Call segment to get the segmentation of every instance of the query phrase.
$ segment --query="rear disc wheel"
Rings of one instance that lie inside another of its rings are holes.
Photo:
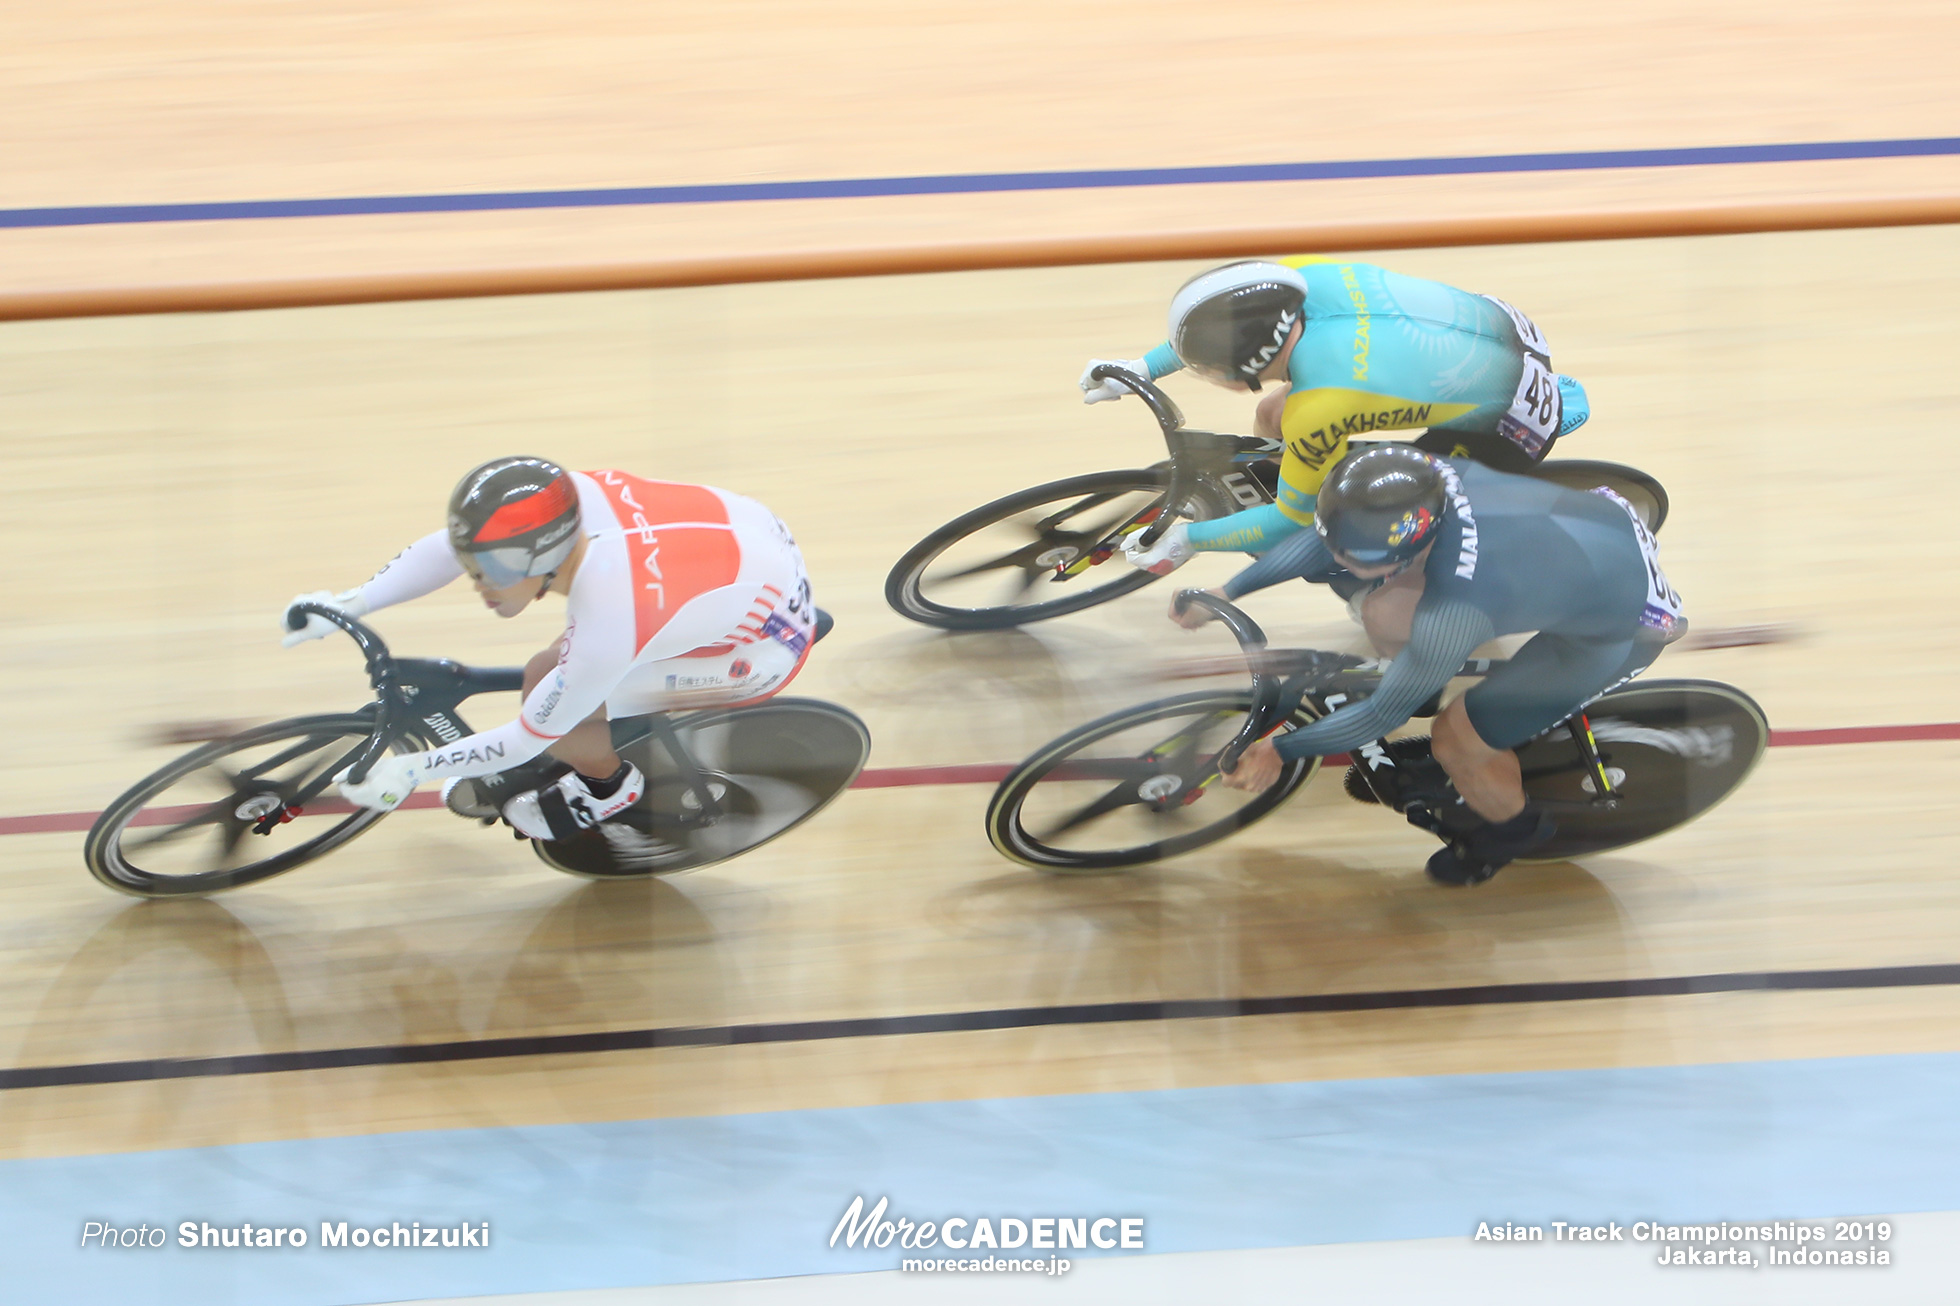
[[[1544,480],[1583,492],[1602,487],[1612,490],[1631,505],[1649,531],[1657,534],[1668,515],[1669,501],[1665,489],[1657,479],[1634,468],[1608,461],[1573,459],[1553,459],[1535,465],[1526,474],[1536,479]]]
[[[1548,805],[1559,827],[1550,842],[1533,850],[1530,862],[1565,860],[1628,846],[1670,831],[1701,816],[1735,791],[1758,763],[1768,742],[1769,726],[1761,709],[1746,693],[1717,681],[1661,680],[1631,684],[1602,696],[1586,708],[1603,764],[1618,797],[1611,810],[1591,805],[1597,789],[1563,725],[1517,749],[1527,796]]]
[[[695,869],[741,855],[789,831],[820,811],[852,784],[869,756],[869,731],[855,715],[836,705],[808,699],[776,699],[750,706],[702,711],[673,719],[672,726],[703,776],[719,815],[704,818],[698,796],[664,745],[650,737],[625,746],[619,752],[643,771],[647,791],[632,809],[568,841],[533,841],[538,856],[556,869],[595,879],[635,878]]]

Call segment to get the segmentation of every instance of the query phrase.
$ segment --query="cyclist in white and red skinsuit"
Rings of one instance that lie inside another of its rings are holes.
[[[523,708],[515,720],[424,752],[384,756],[359,785],[341,781],[342,794],[357,805],[392,810],[423,782],[496,776],[548,752],[574,769],[550,786],[498,794],[493,780],[478,789],[521,833],[534,838],[566,838],[630,807],[644,787],[641,775],[613,751],[607,719],[672,709],[759,700],[780,691],[798,673],[813,641],[815,610],[802,556],[786,526],[759,502],[712,487],[647,480],[616,471],[566,472],[541,458],[505,458],[474,470],[452,496],[449,528],[420,538],[354,591],[300,596],[357,616],[428,594],[468,572],[488,607],[509,618],[549,591],[567,596],[565,633],[526,665]],[[332,625],[315,616],[286,643],[324,636]]]

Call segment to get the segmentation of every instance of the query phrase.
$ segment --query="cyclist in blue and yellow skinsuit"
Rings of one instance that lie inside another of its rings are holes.
[[[1553,441],[1582,424],[1589,412],[1579,383],[1551,371],[1548,345],[1534,323],[1505,302],[1359,262],[1298,258],[1232,263],[1190,279],[1171,301],[1169,340],[1138,360],[1110,360],[1155,379],[1184,368],[1227,388],[1260,391],[1264,382],[1286,380],[1289,388],[1259,402],[1254,431],[1285,442],[1276,502],[1210,521],[1178,524],[1147,550],[1131,549],[1131,562],[1162,575],[1196,552],[1222,550],[1260,553],[1313,522],[1316,494],[1328,471],[1347,454],[1349,438],[1371,432],[1428,429],[1418,445],[1445,456],[1468,456],[1501,470],[1516,471],[1541,460]],[[1101,360],[1093,360],[1080,381],[1088,403],[1128,393],[1088,374]]]

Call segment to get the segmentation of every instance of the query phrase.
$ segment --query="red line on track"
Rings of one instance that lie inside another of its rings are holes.
[[[982,783],[994,784],[1005,778],[1014,768],[1009,764],[957,764],[950,765],[865,769],[853,783],[852,788],[870,789],[932,785]]]
[[[1770,747],[1824,746],[1873,743],[1960,740],[1960,722],[1770,731]],[[1009,764],[955,764],[946,765],[864,769],[851,788],[866,789],[963,784],[997,783],[1013,769]],[[87,831],[100,812],[67,812],[0,817],[0,835]],[[205,810],[205,805],[189,805],[144,810],[132,824],[138,826],[168,824]],[[406,809],[428,809],[442,806],[438,793],[425,791],[414,794],[402,805]],[[342,814],[352,810],[344,801],[321,800],[308,808],[307,815]],[[1345,754],[1325,758],[1326,765],[1345,765],[1349,759]]]
[[[1806,730],[1771,730],[1769,746],[1812,746],[1867,743],[1931,741],[1960,739],[1960,722],[1909,725],[1829,728]]]

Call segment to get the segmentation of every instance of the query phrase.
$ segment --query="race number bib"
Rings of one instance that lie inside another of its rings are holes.
[[[1673,590],[1658,561],[1658,543],[1639,517],[1637,510],[1624,498],[1607,487],[1595,487],[1591,492],[1605,497],[1620,506],[1631,520],[1647,572],[1647,597],[1641,618],[1641,624],[1672,636],[1683,622],[1683,605],[1679,595]]]
[[[1511,321],[1523,352],[1523,365],[1516,393],[1508,412],[1499,418],[1498,430],[1536,460],[1558,432],[1563,416],[1563,402],[1556,375],[1550,368],[1549,347],[1542,333],[1531,320],[1510,304],[1493,296],[1485,295],[1485,299],[1501,309]]]

